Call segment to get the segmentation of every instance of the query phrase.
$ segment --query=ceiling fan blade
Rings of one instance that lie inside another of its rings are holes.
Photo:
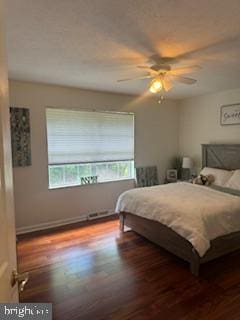
[[[139,65],[138,67],[137,65],[137,68],[142,69],[146,69],[150,70],[150,67],[148,66],[143,66]]]
[[[194,65],[192,66],[180,67],[176,68],[172,68],[170,72],[175,75],[179,75],[184,74],[191,73],[199,70],[202,69],[200,66]]]
[[[154,78],[154,75],[146,75],[144,76],[132,78],[128,78],[122,79],[117,80],[117,82],[121,82],[135,80],[142,80],[147,79]]]
[[[186,84],[190,85],[193,84],[194,84],[198,81],[195,79],[184,77],[177,75],[172,74],[168,76],[170,77],[170,78],[175,81]]]
[[[169,80],[165,78],[163,81],[162,79],[163,87],[166,92],[170,90],[173,86],[170,80]]]

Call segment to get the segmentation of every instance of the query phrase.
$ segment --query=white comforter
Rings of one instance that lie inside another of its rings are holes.
[[[116,208],[116,212],[126,211],[145,218],[155,220],[169,227],[190,242],[202,257],[210,247],[210,241],[216,238],[233,232],[240,231],[240,197],[214,190],[203,186],[195,185],[188,183],[181,182],[151,187],[133,189],[125,192],[119,197]]]

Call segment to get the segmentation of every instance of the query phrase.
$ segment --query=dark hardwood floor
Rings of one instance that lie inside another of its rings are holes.
[[[54,319],[61,320],[87,319],[92,320],[105,319],[103,320],[114,319],[118,320],[133,319],[191,320],[195,319],[240,320],[240,253],[238,252],[204,265],[201,270],[201,277],[195,278],[190,272],[187,264],[169,253],[149,242],[131,231],[121,234],[118,229],[118,221],[114,219],[105,221],[68,227],[53,231],[29,235],[20,237],[18,244],[18,255],[19,271],[30,271],[30,280],[21,296],[21,302],[53,302]]]

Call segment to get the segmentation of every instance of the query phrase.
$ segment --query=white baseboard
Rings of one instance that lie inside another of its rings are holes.
[[[67,219],[57,220],[45,223],[38,224],[30,226],[22,227],[16,229],[16,234],[18,235],[32,232],[37,231],[49,229],[56,227],[62,226],[75,223],[81,222],[89,220],[94,220],[89,218],[88,216],[80,216],[82,217],[69,218]],[[114,212],[109,212],[109,214],[107,215],[97,217],[94,219],[99,219],[103,217],[109,216],[115,214]]]
[[[78,217],[65,219],[52,221],[50,222],[33,225],[24,227],[17,228],[16,230],[16,234],[18,235],[27,233],[35,231],[43,230],[52,228],[69,224],[85,221],[87,220],[87,216],[83,217]]]

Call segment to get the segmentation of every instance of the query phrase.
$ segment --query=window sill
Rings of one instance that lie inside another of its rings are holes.
[[[64,189],[75,188],[79,188],[88,186],[93,186],[105,184],[114,183],[119,183],[124,182],[131,181],[135,182],[135,178],[127,178],[125,179],[115,180],[100,182],[96,183],[84,184],[80,185],[80,184],[73,185],[57,186],[52,187],[48,186],[48,190]]]

